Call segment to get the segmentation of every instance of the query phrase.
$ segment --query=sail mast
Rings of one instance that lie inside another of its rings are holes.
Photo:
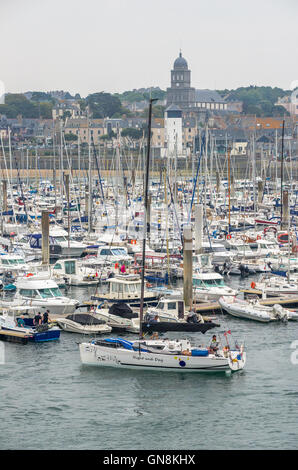
[[[147,227],[148,213],[147,215],[148,207],[148,195],[149,179],[150,157],[151,128],[152,114],[152,103],[157,100],[150,98],[149,105],[148,127],[147,146],[146,166],[145,179],[144,204],[144,219],[143,234],[142,255],[141,278],[141,289],[140,312],[140,338],[142,338],[142,323],[143,319],[144,299],[145,275],[145,257],[146,241]]]

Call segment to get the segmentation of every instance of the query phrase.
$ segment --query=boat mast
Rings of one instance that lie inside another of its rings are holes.
[[[284,130],[285,122],[283,119],[282,130],[282,140],[281,159],[281,179],[280,198],[281,209],[280,212],[280,226],[282,229],[283,209],[283,170],[284,144]],[[288,244],[289,242],[289,233],[288,235]]]
[[[145,275],[145,254],[146,244],[147,224],[148,216],[147,218],[148,202],[148,193],[149,179],[150,157],[150,152],[151,132],[152,110],[152,105],[154,101],[157,101],[157,99],[150,98],[149,105],[148,127],[147,146],[146,166],[145,179],[144,204],[144,217],[143,234],[142,255],[141,278],[141,288],[140,311],[140,331],[139,335],[142,339],[142,323],[143,319],[144,299]]]

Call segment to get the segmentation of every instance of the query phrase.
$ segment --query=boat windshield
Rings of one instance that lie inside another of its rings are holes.
[[[125,255],[127,254],[125,250],[126,249],[120,248],[116,248],[118,249],[112,249],[112,251],[111,249],[112,255],[119,256]]]
[[[7,265],[16,265],[25,264],[25,261],[22,259],[2,259],[2,264]]]
[[[193,279],[193,284],[194,286],[209,287],[215,287],[224,286],[224,282],[223,279],[208,279],[204,280],[198,279]]]
[[[61,297],[62,297],[62,294],[59,288],[58,287],[56,288],[49,288],[39,289],[38,291],[41,297],[44,298]]]
[[[56,236],[54,237],[57,242],[64,242],[68,241],[65,236]]]

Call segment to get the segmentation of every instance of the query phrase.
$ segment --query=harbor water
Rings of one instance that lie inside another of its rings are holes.
[[[224,331],[230,329],[229,342],[246,340],[247,362],[245,370],[230,376],[214,374],[186,374],[182,373],[135,370],[123,370],[100,367],[81,366],[78,344],[85,339],[80,335],[62,332],[58,342],[22,345],[3,343],[5,359],[0,366],[0,449],[129,449],[298,449],[298,365],[292,363],[293,356],[292,342],[298,339],[298,326],[297,322],[261,324],[224,315],[218,315],[220,326],[204,335],[197,333],[183,334],[197,344],[209,344],[212,334],[216,333],[224,341]],[[67,295],[84,301],[93,294],[94,288],[85,289],[72,288]],[[235,277],[233,281],[237,286],[244,282]],[[171,333],[171,338],[179,334]]]

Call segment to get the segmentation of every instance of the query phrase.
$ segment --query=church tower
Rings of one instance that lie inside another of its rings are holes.
[[[195,88],[191,88],[191,72],[188,68],[187,60],[183,57],[181,51],[178,58],[175,61],[173,67],[171,71],[171,88],[167,88],[167,107],[173,104],[180,107],[184,111],[190,110],[195,104]]]

